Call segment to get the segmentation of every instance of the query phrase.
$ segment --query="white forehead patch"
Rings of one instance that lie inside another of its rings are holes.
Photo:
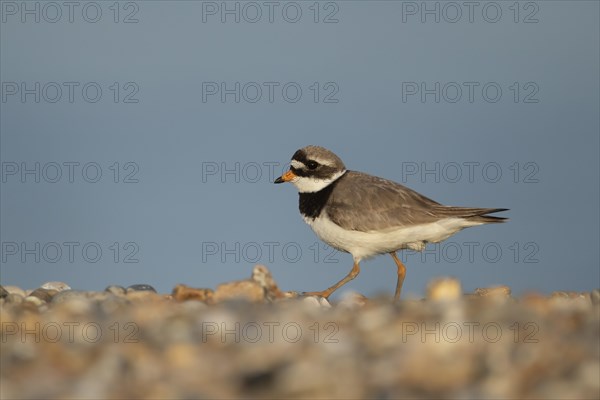
[[[290,165],[294,168],[297,169],[301,169],[305,167],[305,165],[301,162],[297,160],[291,160],[291,161]]]

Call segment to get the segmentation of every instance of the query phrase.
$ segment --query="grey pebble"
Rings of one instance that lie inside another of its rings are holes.
[[[151,285],[145,284],[135,284],[127,287],[127,292],[136,291],[151,291],[156,293],[156,291]]]
[[[58,292],[40,288],[38,288],[31,292],[28,297],[35,297],[47,303],[49,303],[52,299],[53,295],[54,295]]]

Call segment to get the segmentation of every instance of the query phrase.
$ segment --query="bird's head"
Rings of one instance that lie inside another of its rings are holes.
[[[275,180],[274,183],[290,182],[294,184],[300,193],[306,193],[317,192],[323,189],[343,175],[346,171],[346,167],[340,158],[332,152],[322,147],[310,145],[296,151],[292,157],[290,164],[290,169],[280,177]]]

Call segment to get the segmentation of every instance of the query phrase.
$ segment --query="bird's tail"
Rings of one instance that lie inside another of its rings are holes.
[[[507,221],[508,218],[487,215],[499,212],[508,211],[508,209],[502,208],[480,208],[458,207],[444,207],[442,213],[449,217],[463,218],[471,222],[488,223],[499,223]]]

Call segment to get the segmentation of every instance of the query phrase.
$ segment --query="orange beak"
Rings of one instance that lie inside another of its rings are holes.
[[[280,177],[275,180],[274,183],[277,184],[285,182],[288,182],[294,179],[298,175],[296,175],[290,170],[287,171],[287,172]]]

